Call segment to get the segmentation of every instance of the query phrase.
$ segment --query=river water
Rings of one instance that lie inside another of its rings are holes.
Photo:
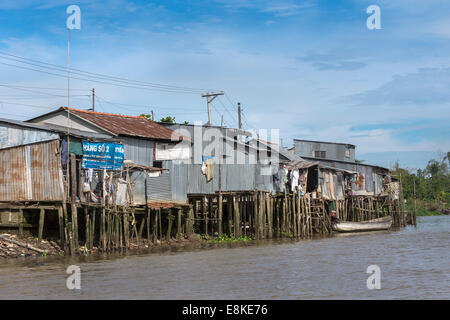
[[[73,259],[48,257],[31,260],[14,260],[0,263],[0,299],[450,299],[450,216],[418,217],[418,226],[395,231],[347,235],[300,241],[272,241],[254,242],[237,245],[217,245],[213,248],[197,247],[179,248],[151,253],[147,252],[125,256],[77,258]],[[68,290],[66,284],[66,268],[70,265],[78,265],[81,270],[81,290]],[[381,271],[381,290],[369,290],[366,283],[370,274],[366,273],[368,265],[378,265]]]

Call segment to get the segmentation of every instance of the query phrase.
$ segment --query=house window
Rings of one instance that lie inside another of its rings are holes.
[[[163,168],[163,164],[162,161],[153,161],[153,167],[159,168]]]
[[[324,151],[314,151],[314,157],[317,158],[326,158],[326,152]]]
[[[345,152],[345,156],[346,158],[350,158],[350,149],[348,148],[346,148]]]

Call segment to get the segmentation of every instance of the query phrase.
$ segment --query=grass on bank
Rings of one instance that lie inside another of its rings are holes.
[[[442,211],[443,207],[437,203],[435,202],[429,202],[417,199],[416,202],[416,215],[419,216],[435,216],[444,215]],[[409,198],[405,207],[406,211],[411,212],[415,211],[414,210],[414,200]]]
[[[237,242],[244,242],[252,240],[252,238],[248,236],[241,236],[239,237],[229,236],[225,234],[221,235],[212,236],[204,234],[201,234],[201,239],[207,242],[214,243],[218,243]]]

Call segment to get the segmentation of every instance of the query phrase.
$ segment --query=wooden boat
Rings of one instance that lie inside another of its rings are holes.
[[[350,222],[336,221],[332,223],[332,227],[334,231],[341,232],[360,232],[369,231],[386,230],[390,228],[392,224],[392,216],[388,216],[371,220],[357,222]]]

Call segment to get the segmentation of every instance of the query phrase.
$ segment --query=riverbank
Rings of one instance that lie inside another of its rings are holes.
[[[51,256],[65,256],[64,251],[56,241],[50,240],[42,240],[40,243],[37,238],[32,237],[20,238],[13,234],[4,233],[0,235],[0,260],[20,258],[31,258]],[[130,241],[130,245],[127,251],[131,252],[159,247],[170,247],[183,246],[187,244],[191,244],[205,242],[213,242],[214,238],[205,237],[197,234],[193,234],[188,238],[177,239],[175,238],[165,241],[149,242],[143,239],[138,243]],[[102,253],[109,254],[112,252],[102,252],[101,248],[96,246],[87,251],[87,247],[81,246],[78,253],[82,256],[96,255]],[[247,241],[244,239],[235,239],[235,241]]]

